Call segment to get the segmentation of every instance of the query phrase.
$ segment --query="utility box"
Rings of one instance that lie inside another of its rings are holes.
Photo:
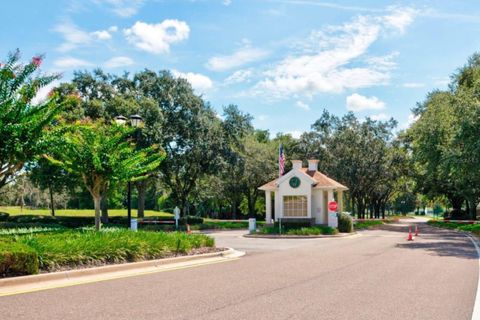
[[[249,218],[249,232],[255,232],[256,230],[256,219],[254,218]]]
[[[137,231],[138,229],[138,220],[136,219],[131,219],[131,223],[130,228],[132,231]]]

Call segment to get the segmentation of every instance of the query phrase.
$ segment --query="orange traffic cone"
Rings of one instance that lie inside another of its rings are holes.
[[[412,232],[411,225],[409,228],[409,234],[407,240],[408,241],[413,241]]]
[[[418,227],[416,224],[415,229],[415,236],[418,236]]]
[[[190,226],[189,224],[186,224],[187,230],[187,234],[190,234],[191,233]]]

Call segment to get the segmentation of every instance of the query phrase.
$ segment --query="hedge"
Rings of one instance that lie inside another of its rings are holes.
[[[37,252],[32,248],[22,243],[19,243],[9,239],[2,239],[0,242],[0,276],[4,277],[9,276],[16,276],[34,274],[39,273],[39,261]]]
[[[0,212],[0,221],[6,221],[8,219],[9,215],[9,214],[4,212]]]
[[[37,273],[39,268],[46,271],[52,271],[80,266],[102,265],[112,263],[120,263],[162,258],[179,254],[185,254],[196,248],[209,247],[214,247],[214,239],[203,234],[188,234],[177,232],[166,233],[162,232],[149,232],[141,231],[135,232],[128,230],[115,228],[111,228],[98,232],[91,230],[73,230],[12,236],[3,236],[0,240],[3,245],[0,250],[4,255],[2,276]],[[34,256],[35,264],[31,264]]]

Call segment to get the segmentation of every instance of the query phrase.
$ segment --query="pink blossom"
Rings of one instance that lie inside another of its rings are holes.
[[[39,67],[40,66],[42,62],[42,58],[38,56],[32,58],[32,63],[37,67]]]

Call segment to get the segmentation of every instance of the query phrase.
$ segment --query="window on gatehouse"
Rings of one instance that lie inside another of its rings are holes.
[[[307,209],[307,197],[305,196],[284,196],[283,199],[283,205],[284,203],[283,209],[284,217],[307,217],[308,214]]]

